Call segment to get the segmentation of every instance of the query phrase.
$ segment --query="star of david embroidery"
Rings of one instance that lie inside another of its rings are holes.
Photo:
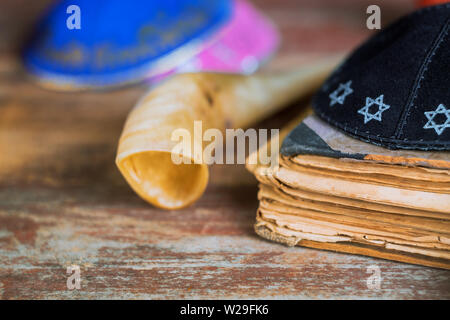
[[[350,87],[352,82],[353,81],[349,81],[345,83],[341,83],[338,88],[329,95],[330,101],[330,106],[332,106],[337,103],[342,105],[344,102],[347,96],[353,93],[353,89]]]
[[[428,120],[428,121],[423,128],[426,129],[434,129],[437,134],[440,136],[445,129],[450,127],[450,109],[446,109],[446,107],[442,104],[440,104],[434,111],[430,111],[424,112],[425,115]],[[438,124],[434,121],[434,119],[438,114],[442,114],[446,116],[446,120],[442,123]]]
[[[369,98],[371,97],[366,97],[366,105],[360,109],[359,108],[358,113],[364,115],[364,124],[365,124],[373,119],[381,122],[382,120],[382,113],[386,110],[390,108],[390,106],[383,103],[383,101],[384,95],[381,95],[375,99]],[[369,109],[373,104],[378,105],[378,109],[376,113],[371,113],[370,114]]]

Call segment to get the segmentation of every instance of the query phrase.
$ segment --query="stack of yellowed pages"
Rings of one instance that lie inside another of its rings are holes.
[[[450,153],[401,150],[390,150],[354,139],[331,127],[313,115],[308,117],[291,132],[292,126],[281,133],[280,139],[284,138],[281,149],[278,166],[250,165],[246,167],[254,174],[260,183],[258,197],[260,201],[256,219],[255,230],[262,237],[292,246],[296,245],[364,255],[429,266],[450,269]],[[266,152],[270,144],[257,152]]]

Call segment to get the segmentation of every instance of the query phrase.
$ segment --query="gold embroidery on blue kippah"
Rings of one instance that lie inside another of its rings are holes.
[[[423,128],[426,129],[434,129],[437,134],[440,136],[445,129],[450,127],[450,109],[446,109],[446,107],[442,104],[440,104],[434,111],[430,111],[424,112],[425,115],[428,120],[428,121]],[[434,120],[434,119],[438,114],[442,114],[446,116],[446,120],[442,123],[441,124],[437,124]]]

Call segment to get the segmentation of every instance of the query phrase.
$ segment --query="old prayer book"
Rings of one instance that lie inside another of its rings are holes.
[[[260,182],[259,203],[255,228],[257,233],[263,237],[290,245],[298,245],[364,255],[450,269],[450,93],[448,86],[450,43],[450,4],[445,4],[419,10],[403,18],[376,34],[354,51],[328,78],[312,100],[314,113],[290,131],[282,143],[278,166],[247,165]]]
[[[432,151],[391,150],[355,139],[330,126],[312,114],[286,136],[282,144],[278,167],[258,165],[246,165],[260,183],[258,198],[260,202],[256,219],[255,230],[262,237],[292,246],[296,245],[376,257],[429,266],[450,269],[450,151]],[[290,128],[286,128],[281,136],[289,132]]]

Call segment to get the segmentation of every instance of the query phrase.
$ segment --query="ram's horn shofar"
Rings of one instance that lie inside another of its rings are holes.
[[[342,57],[333,57],[317,61],[288,72],[264,74],[244,75],[209,73],[193,73],[176,75],[148,92],[130,113],[125,124],[118,146],[116,164],[127,181],[139,196],[156,206],[167,209],[181,208],[193,203],[201,196],[207,185],[209,172],[206,164],[173,164],[171,153],[177,142],[171,138],[174,131],[181,128],[187,129],[194,136],[194,121],[202,120],[202,129],[216,128],[222,131],[226,128],[244,128],[274,113],[294,100],[310,94],[317,89]],[[203,141],[193,141],[194,145],[203,145]],[[193,155],[183,152],[182,156],[193,158]]]

